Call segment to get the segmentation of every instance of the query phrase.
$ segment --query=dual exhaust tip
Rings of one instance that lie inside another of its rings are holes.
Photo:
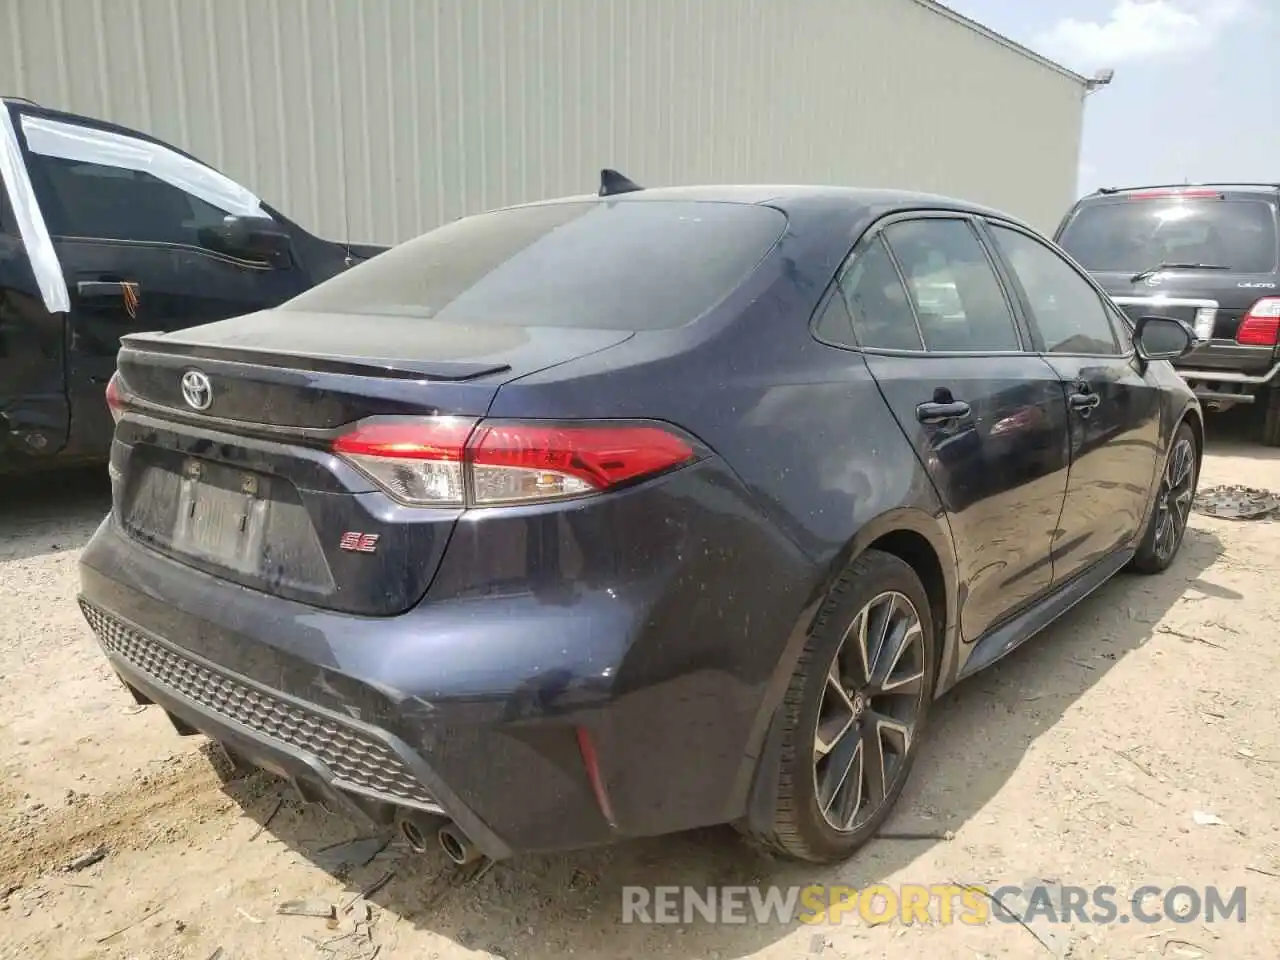
[[[456,865],[463,866],[481,859],[483,855],[453,822],[439,818],[424,817],[401,820],[401,831],[412,850],[416,853],[423,854],[428,852],[434,844],[439,849]]]

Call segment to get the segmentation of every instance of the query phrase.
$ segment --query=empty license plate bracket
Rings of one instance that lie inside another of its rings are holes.
[[[171,542],[176,551],[245,573],[257,573],[262,558],[270,499],[267,495],[268,478],[254,473],[206,463],[196,459],[188,459],[182,466],[178,505]]]

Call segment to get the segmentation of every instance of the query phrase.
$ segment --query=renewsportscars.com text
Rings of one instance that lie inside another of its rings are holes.
[[[1069,924],[1244,922],[1246,918],[1246,888],[1141,885],[1124,892],[1113,886],[994,886],[947,884],[894,886],[878,884],[863,888],[819,885],[783,887],[733,886],[702,888],[674,886],[645,887],[629,886],[622,889],[622,922],[638,924],[691,924],[699,921],[721,924],[881,924],[893,922],[928,925],[1047,922]]]

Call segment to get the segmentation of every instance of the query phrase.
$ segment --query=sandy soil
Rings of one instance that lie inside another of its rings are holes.
[[[725,829],[635,843],[608,850],[457,870],[438,855],[416,856],[395,840],[369,863],[341,863],[331,845],[354,837],[338,817],[296,804],[272,777],[259,773],[223,784],[198,738],[179,738],[158,710],[137,708],[113,680],[73,602],[77,554],[108,507],[105,481],[97,473],[0,489],[0,958],[212,958],[365,958],[601,958],[994,957],[1274,957],[1280,938],[1280,647],[1275,642],[1280,539],[1277,523],[1195,519],[1175,568],[1160,578],[1119,577],[1040,638],[945,698],[891,831],[936,835],[937,839],[883,839],[839,869],[815,870],[764,860]],[[618,923],[623,885],[951,883],[1111,885],[1125,892],[1142,884],[1247,887],[1247,923],[988,924],[984,926],[624,925]],[[1229,482],[1280,490],[1280,452],[1232,440],[1212,443],[1202,485]],[[278,904],[299,899],[353,907],[336,920],[276,914]],[[65,869],[70,860],[102,846],[103,857],[80,870]],[[393,878],[365,900],[359,894],[389,873]],[[1197,824],[1196,811],[1220,817],[1222,824]]]

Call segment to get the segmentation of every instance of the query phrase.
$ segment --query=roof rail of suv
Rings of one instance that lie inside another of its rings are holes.
[[[1231,187],[1260,188],[1276,190],[1280,190],[1280,182],[1262,182],[1227,181],[1223,182],[1211,182],[1167,184],[1156,184],[1126,187],[1108,187],[1098,188],[1094,193],[1102,195],[1109,195],[1136,190],[1165,189],[1194,189],[1198,187]]]
[[[14,95],[0,95],[0,100],[8,102],[13,102],[24,103],[33,106],[39,107],[40,105],[35,101],[28,98]]]

